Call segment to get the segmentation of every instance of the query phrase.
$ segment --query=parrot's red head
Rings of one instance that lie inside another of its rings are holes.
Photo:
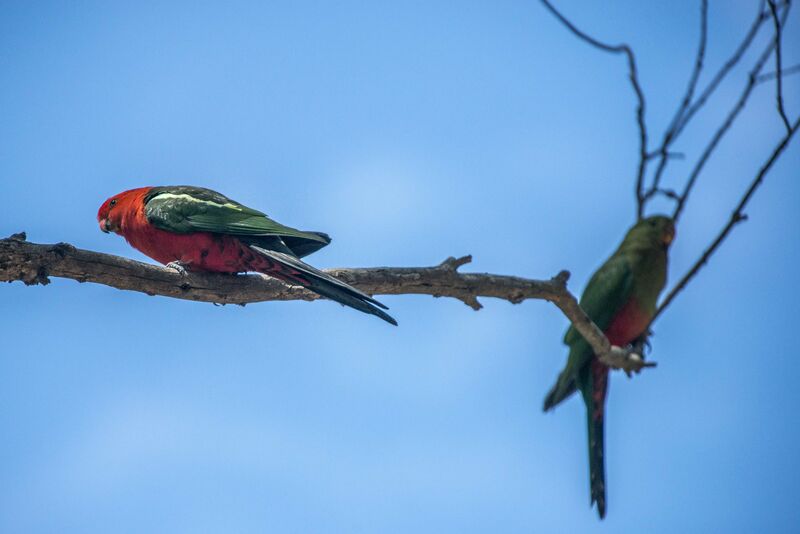
[[[118,220],[112,219],[112,212],[114,207],[118,204],[119,200],[115,197],[111,197],[102,204],[98,211],[97,218],[101,231],[107,233],[111,231],[117,231],[119,226]],[[113,214],[116,216],[119,212],[119,210]]]
[[[129,190],[108,198],[100,207],[98,211],[97,218],[101,231],[106,233],[111,232],[120,233],[123,217],[128,214],[140,204],[144,196],[151,188],[147,187]]]

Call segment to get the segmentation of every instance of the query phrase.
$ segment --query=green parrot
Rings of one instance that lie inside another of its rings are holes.
[[[644,335],[655,313],[659,294],[665,286],[667,270],[667,250],[675,235],[673,220],[665,216],[651,216],[637,222],[627,233],[620,246],[612,255],[592,276],[580,300],[580,305],[613,345],[625,347]],[[591,504],[597,503],[599,518],[605,517],[606,501],[604,459],[604,407],[608,384],[608,367],[599,361],[588,344],[575,328],[569,327],[563,342],[570,347],[568,360],[556,383],[544,399],[544,411],[550,410],[579,389],[587,409]]]

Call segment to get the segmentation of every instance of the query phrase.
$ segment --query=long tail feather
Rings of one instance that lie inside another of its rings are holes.
[[[594,418],[591,412],[587,410],[588,416],[589,461],[590,473],[590,484],[591,504],[597,503],[598,513],[601,519],[605,517],[606,509],[605,474],[604,463],[604,425],[603,416],[598,418]]]
[[[265,273],[279,278],[290,283],[300,285],[325,297],[368,314],[374,315],[393,325],[397,325],[397,321],[381,309],[389,309],[383,304],[357,289],[303,262],[294,256],[281,252],[265,249],[256,245],[250,245],[251,249],[269,261],[276,269],[267,270]]]
[[[606,514],[606,490],[604,460],[604,408],[608,382],[608,368],[594,357],[587,370],[585,380],[580,381],[588,387],[581,387],[587,411],[588,448],[589,454],[590,486],[591,504],[597,503],[598,514],[602,520]]]

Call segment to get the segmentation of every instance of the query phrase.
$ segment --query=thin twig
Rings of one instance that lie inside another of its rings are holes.
[[[761,168],[733,212],[728,222],[698,260],[692,267],[669,292],[658,308],[656,313],[652,320],[651,325],[663,312],[708,261],[713,254],[737,224],[746,220],[744,209],[754,193],[761,184],[766,175],[785,149],[800,126],[800,118],[798,118],[788,131],[766,162]]]
[[[779,19],[774,0],[767,0],[775,28],[775,39],[776,77],[776,95],[778,111],[781,118],[787,131],[791,131],[791,126],[785,111],[782,90],[782,77],[781,41],[782,23]],[[788,0],[787,1],[787,10],[788,8]]]
[[[645,194],[643,199],[644,203],[658,193],[660,186],[660,182],[669,160],[669,147],[675,139],[677,128],[689,108],[692,101],[703,66],[707,42],[708,22],[708,0],[701,0],[701,22],[699,43],[694,66],[686,92],[669,126],[665,132],[660,148],[658,149],[659,161],[651,186]]]
[[[704,106],[708,99],[714,92],[727,75],[738,63],[749,48],[762,24],[766,21],[769,16],[768,12],[764,10],[764,0],[762,0],[759,6],[757,15],[745,37],[733,54],[712,79],[684,115],[673,136],[673,140],[678,137],[685,127],[696,113]]]
[[[783,68],[781,75],[784,78],[794,74],[800,73],[800,64],[787,68]],[[757,83],[765,82],[776,78],[777,73],[773,71],[759,75],[757,79]]]
[[[701,0],[701,14],[700,21],[701,25],[699,43],[694,66],[687,89],[680,106],[671,122],[665,137],[672,137],[671,132],[674,132],[677,126],[687,111],[691,103],[703,68],[706,48],[707,44],[708,24],[708,0]],[[664,145],[668,146],[670,144],[665,140]]]
[[[673,219],[677,222],[686,204],[696,182],[705,165],[721,140],[730,128],[741,111],[745,106],[756,84],[757,77],[775,47],[775,42],[771,41],[756,62],[748,76],[748,80],[742,93],[721,125],[714,134],[692,170],[685,186],[677,201],[673,215]],[[783,12],[784,21],[788,13],[788,4]]]
[[[545,7],[566,27],[576,36],[599,50],[616,54],[626,54],[629,72],[629,79],[637,99],[637,106],[636,113],[640,144],[639,153],[639,162],[637,172],[635,193],[637,204],[637,219],[641,219],[643,215],[643,182],[648,159],[647,138],[647,132],[645,120],[645,98],[638,79],[638,73],[634,53],[628,44],[610,45],[597,40],[579,29],[563,15],[547,0],[541,0]]]

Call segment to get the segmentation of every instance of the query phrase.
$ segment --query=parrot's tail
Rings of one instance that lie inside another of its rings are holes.
[[[604,423],[602,414],[599,418],[594,418],[590,412],[588,416],[589,461],[590,475],[590,482],[591,504],[597,503],[598,513],[601,519],[605,517],[606,507],[605,474],[604,463]]]
[[[606,509],[605,470],[604,465],[604,408],[608,382],[608,367],[593,357],[589,370],[591,374],[588,387],[583,390],[583,395],[587,410],[589,463],[591,504],[597,503],[598,513],[601,519],[605,517]]]
[[[251,249],[257,253],[266,263],[257,270],[291,284],[299,285],[327,298],[366,313],[374,315],[396,326],[396,320],[383,311],[387,307],[363,292],[303,262],[296,257],[286,253],[266,249],[256,245],[250,245]]]

